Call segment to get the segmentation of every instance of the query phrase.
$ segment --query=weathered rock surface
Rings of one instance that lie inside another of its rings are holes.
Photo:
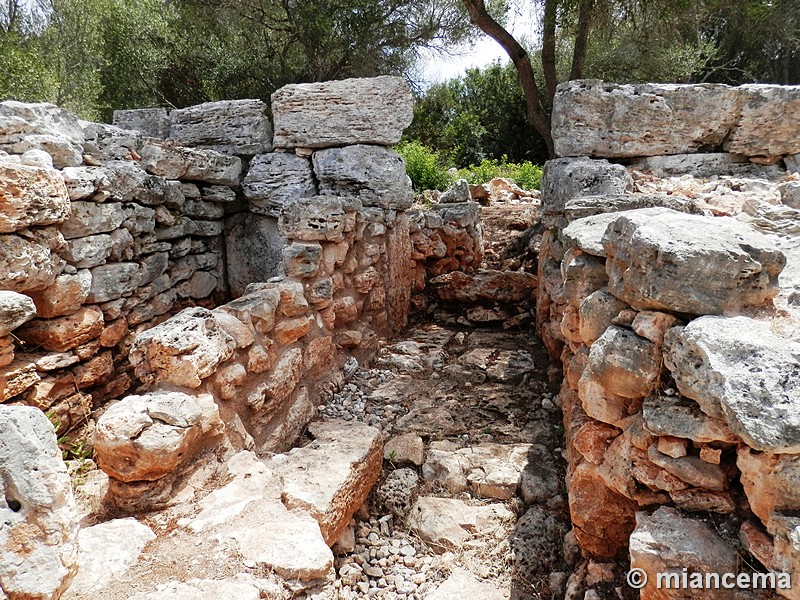
[[[487,600],[504,600],[509,596],[502,591],[495,588],[492,584],[478,580],[475,576],[461,568],[454,568],[447,580],[442,584],[433,592],[427,596],[428,600],[461,600],[467,598],[479,598]]]
[[[389,146],[398,143],[403,131],[411,122],[413,115],[413,98],[406,82],[402,78],[385,76],[366,79],[351,79],[320,83],[288,85],[280,89],[272,95],[272,109],[274,121],[274,144],[276,148],[320,148],[358,144],[373,144]]]
[[[262,282],[283,274],[283,264],[282,249],[287,244],[279,230],[277,220],[272,217],[249,214],[240,214],[231,218],[228,223],[228,235],[226,235],[226,245],[228,272],[228,282],[232,296],[241,296],[250,283]]]
[[[410,179],[406,174],[405,163],[401,156],[389,148],[359,144],[340,148],[332,148],[315,152],[312,157],[314,169],[319,182],[319,194],[358,198],[364,206],[372,206],[388,209],[405,210],[411,207],[413,200],[413,192]]]
[[[0,233],[10,233],[34,225],[47,225],[61,222],[69,216],[70,209],[69,198],[63,178],[55,169],[12,164],[0,162]]]
[[[242,189],[249,202],[252,211],[261,214],[278,216],[283,208],[299,198],[315,196],[317,192],[310,159],[287,153],[268,153],[257,156],[251,161],[249,170],[242,183]]]
[[[137,131],[147,136],[163,139],[167,138],[170,132],[169,127],[169,116],[165,108],[150,108],[148,109],[115,110],[113,114],[113,125],[122,129]]]
[[[84,269],[73,275],[62,274],[57,277],[52,285],[40,291],[30,292],[30,296],[36,305],[36,315],[43,318],[50,318],[68,315],[77,312],[87,300],[92,284],[92,275],[90,271]]]
[[[542,177],[542,208],[544,213],[557,214],[562,212],[567,201],[578,196],[594,196],[623,194],[633,186],[633,179],[624,166],[610,163],[605,160],[597,160],[582,158],[566,158],[551,160],[546,163]]]
[[[610,224],[603,237],[603,243],[608,259],[609,291],[635,308],[674,311],[693,314],[719,314],[724,311],[762,305],[778,294],[777,279],[785,264],[785,257],[769,238],[737,220],[725,217],[713,218],[682,214],[668,209],[656,208],[625,212]],[[714,236],[707,234],[712,227]]]
[[[218,409],[212,397],[206,394],[192,396],[179,392],[153,392],[146,395],[129,396],[109,408],[98,421],[93,440],[98,465],[110,476],[122,482],[145,481],[154,481],[169,474],[186,462],[204,445],[208,445],[224,427],[219,417]]]
[[[689,573],[713,573],[720,574],[740,572],[737,552],[703,522],[685,517],[673,508],[661,507],[651,515],[637,512],[636,527],[630,538],[631,568],[643,570],[647,575],[647,584],[641,591],[641,599],[682,598],[685,592],[680,589],[669,590],[664,583],[659,590],[658,573],[675,573],[680,579],[683,569],[688,569]],[[703,590],[703,598],[737,598],[735,590],[710,587]]]
[[[733,432],[754,449],[776,453],[800,454],[800,343],[775,336],[767,324],[744,317],[727,318],[709,316],[694,320],[687,327],[670,329],[665,340],[665,363],[672,373],[679,390],[684,396],[694,399],[707,415],[725,420]],[[754,357],[758,357],[758,365],[754,366]]]
[[[61,233],[53,228],[24,230],[18,234],[0,235],[0,273],[4,273],[0,283],[0,289],[21,292],[43,289],[52,284],[66,263],[57,254],[66,247]]]
[[[130,596],[127,600],[204,600],[208,598],[214,598],[218,600],[258,600],[261,596],[258,587],[244,581],[199,579],[192,579],[186,582],[174,581],[159,584],[154,592],[138,592]]]
[[[282,478],[282,500],[289,509],[303,509],[312,515],[319,523],[323,537],[329,546],[334,544],[346,527],[353,515],[363,503],[379,476],[381,471],[383,442],[379,430],[359,424],[328,424],[314,426],[315,441],[308,445],[290,452],[283,463],[275,466],[275,475]]]
[[[151,385],[157,382],[162,382],[194,388],[199,387],[203,379],[213,374],[219,364],[231,357],[235,348],[235,342],[216,321],[213,313],[206,309],[197,307],[186,309],[168,321],[139,334],[131,348],[129,358],[140,378]]]
[[[184,145],[191,146],[202,146],[225,154],[244,155],[255,155],[272,150],[272,127],[266,115],[266,106],[261,100],[244,99],[242,100],[227,100],[206,103],[185,108],[172,110],[169,116],[170,126],[170,138]]]
[[[32,299],[25,295],[9,291],[0,291],[0,337],[6,336],[18,327],[33,318],[36,314],[36,307]]]
[[[800,114],[800,87],[796,86],[762,85],[752,84],[735,88],[739,96],[739,115],[736,125],[724,143],[724,149],[729,152],[744,154],[748,156],[760,156],[771,157],[785,155],[792,155],[800,153],[800,142],[795,120]]]
[[[122,204],[117,202],[112,202],[100,204],[85,201],[72,202],[72,207],[70,217],[59,228],[65,238],[70,239],[96,235],[101,233],[112,232],[120,227],[127,217],[126,213]]]
[[[0,587],[3,597],[23,600],[57,600],[74,577],[78,567],[78,518],[68,474],[57,445],[52,424],[39,409],[30,407],[0,407],[0,517],[4,525],[0,530]]]
[[[492,535],[500,529],[509,525],[513,520],[513,514],[503,506],[498,504],[471,506],[460,500],[452,498],[420,497],[411,509],[408,519],[409,527],[433,548],[438,553],[460,548],[475,535]]]
[[[28,104],[15,101],[0,102],[0,149],[19,154],[32,149],[43,150],[52,156],[54,167],[59,168],[81,165],[84,139],[84,134],[76,115],[49,103]]]
[[[103,331],[104,319],[102,311],[97,306],[86,306],[70,315],[52,319],[37,319],[27,324],[16,333],[22,340],[34,347],[39,347],[54,352],[62,352],[93,340]]]
[[[592,293],[584,299],[579,308],[579,334],[584,344],[591,345],[611,326],[613,319],[628,305],[616,298],[605,289],[601,289]]]
[[[170,143],[156,144],[151,143],[144,146],[141,151],[142,164],[148,173],[171,179],[194,180],[214,184],[233,186],[238,185],[242,167],[241,158],[229,156],[211,150],[193,149],[175,145]]]
[[[91,269],[91,284],[87,298],[88,303],[101,303],[111,301],[130,294],[135,291],[142,281],[142,271],[138,263],[132,263],[121,262],[97,266]]]
[[[644,425],[647,431],[655,435],[688,439],[702,443],[719,441],[729,443],[736,443],[736,437],[724,421],[709,416],[702,412],[697,402],[679,395],[660,395],[644,399],[643,408]]]
[[[341,242],[345,231],[352,226],[352,217],[357,207],[349,200],[332,196],[318,196],[314,197],[298,197],[283,210],[279,223],[281,232],[286,238],[304,241],[322,241]]]
[[[556,154],[560,156],[636,157],[693,152],[702,148],[719,147],[736,121],[737,95],[735,89],[722,85],[691,85],[659,84],[618,85],[595,80],[578,80],[560,84],[554,101],[552,128]]]
[[[741,481],[751,509],[765,524],[769,525],[776,512],[792,514],[800,508],[800,458],[796,455],[779,455],[756,452],[746,447],[740,447],[737,456],[737,466],[741,472]]]
[[[78,535],[79,552],[78,557],[79,570],[68,591],[66,597],[76,599],[91,598],[103,593],[108,584],[131,568],[138,560],[146,544],[157,537],[150,528],[132,518],[116,519],[81,529]]]
[[[472,275],[459,271],[455,271],[442,275],[430,280],[430,284],[440,300],[462,302],[476,302],[482,300],[498,302],[514,303],[532,299],[536,286],[536,277],[528,273],[511,271],[481,270]]]

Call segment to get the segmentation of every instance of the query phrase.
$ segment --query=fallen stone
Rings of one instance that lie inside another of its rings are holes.
[[[151,481],[159,479],[173,472],[192,458],[201,447],[209,445],[224,426],[220,420],[217,406],[211,396],[207,394],[192,396],[179,392],[153,392],[146,395],[129,396],[108,408],[98,420],[93,439],[93,445],[98,465],[111,477],[122,482]]]
[[[401,465],[407,463],[419,466],[423,464],[425,453],[425,446],[421,437],[413,433],[408,433],[392,437],[384,445],[383,457],[392,463]]]
[[[280,89],[272,95],[272,110],[274,121],[274,144],[276,148],[320,148],[358,144],[373,144],[390,146],[399,142],[402,132],[411,122],[413,114],[413,99],[407,84],[402,78],[383,76],[366,79],[350,79],[320,83],[288,85]]]
[[[667,585],[658,586],[659,574],[669,573],[681,580],[683,570],[688,570],[690,579],[696,573],[705,581],[705,574],[739,573],[740,569],[737,552],[703,522],[686,517],[673,508],[661,507],[651,515],[641,512],[636,514],[636,528],[630,538],[631,569],[642,569],[647,574],[647,582],[640,592],[642,600],[682,597],[681,585],[674,585],[674,593],[665,592]],[[735,597],[731,590],[718,586],[704,586],[703,597],[725,599]]]
[[[353,515],[364,502],[380,474],[382,463],[382,440],[380,432],[374,428],[362,425],[329,424],[316,426],[311,432],[316,436],[313,443],[288,453],[284,461],[274,467],[276,475],[282,478],[282,500],[289,509],[304,509],[318,521],[325,542],[330,546],[334,544],[347,526]]]
[[[0,235],[0,270],[3,274],[3,278],[0,282],[0,289],[21,292],[43,289],[53,284],[57,275],[61,273],[65,263],[58,254],[65,249],[64,239],[59,231],[53,228],[38,229],[27,230],[24,235]]]
[[[391,149],[378,146],[360,145],[354,145],[341,148],[332,148],[315,152],[312,158],[315,173],[319,182],[320,195],[351,197],[358,199],[364,206],[400,210],[405,210],[411,207],[413,200],[413,192],[410,178],[406,174],[405,163],[401,156]]]
[[[0,589],[8,599],[57,600],[69,585],[78,570],[78,516],[68,474],[57,445],[53,426],[42,411],[32,407],[0,407],[0,517],[4,525],[0,530],[0,546],[4,549],[0,556]]]
[[[229,156],[210,150],[187,148],[166,142],[160,144],[148,143],[141,149],[141,164],[148,173],[171,179],[198,181],[214,184],[230,186],[238,186],[242,167],[241,158]]]
[[[250,205],[252,212],[274,216],[279,216],[282,210],[299,198],[316,196],[317,192],[310,159],[287,153],[269,153],[257,156],[251,161],[249,170],[242,183],[242,190]]]
[[[10,291],[0,291],[0,337],[8,336],[13,330],[27,322],[36,315],[36,307],[32,299],[26,295]]]
[[[150,528],[132,518],[116,519],[81,529],[78,535],[79,552],[78,557],[78,574],[72,582],[67,593],[69,597],[78,596],[90,597],[103,593],[104,589],[115,579],[123,575],[135,565],[148,542],[152,541],[156,536]]]
[[[777,279],[785,264],[785,257],[770,239],[737,220],[726,217],[713,218],[682,214],[666,209],[655,208],[626,212],[611,223],[603,237],[603,244],[608,256],[609,291],[638,310],[655,309],[703,315],[765,304],[778,293]]]
[[[469,185],[465,179],[459,179],[454,183],[444,192],[439,197],[439,203],[448,204],[455,203],[468,202],[472,199]]]
[[[705,147],[720,147],[736,121],[739,102],[737,89],[722,85],[705,84],[697,85],[653,84],[617,85],[596,80],[578,80],[560,84],[554,101],[552,125],[556,156],[636,157],[693,152]]]
[[[260,100],[244,99],[210,102],[171,111],[169,117],[169,137],[186,146],[202,146],[226,154],[254,156],[272,150],[272,128],[266,113],[267,106]]]
[[[410,529],[428,543],[433,551],[440,553],[460,548],[475,535],[493,535],[500,529],[508,527],[513,520],[513,514],[503,506],[498,504],[471,506],[460,500],[451,498],[420,497],[411,509],[408,519]]]
[[[411,509],[416,498],[419,485],[419,477],[415,471],[409,468],[400,468],[389,472],[385,479],[377,490],[376,495],[377,500],[382,509],[400,519],[405,519]]]
[[[86,306],[70,315],[52,319],[36,319],[26,324],[15,333],[24,342],[34,347],[40,347],[53,352],[63,352],[88,342],[99,336],[104,326],[103,312],[97,306]]]
[[[677,327],[670,330],[665,337],[665,363],[672,373],[681,394],[696,401],[704,413],[715,418],[725,420],[733,432],[754,449],[774,453],[800,454],[800,423],[797,403],[800,399],[800,343],[779,337],[772,333],[769,324],[744,317],[700,317],[683,328]]]

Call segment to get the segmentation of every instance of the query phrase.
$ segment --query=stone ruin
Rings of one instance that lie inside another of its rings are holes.
[[[177,110],[116,111],[114,126],[85,122],[52,105],[0,102],[0,525],[0,599],[322,598],[376,596],[379,588],[352,583],[353,596],[336,596],[357,569],[335,563],[331,546],[352,547],[352,518],[381,476],[382,462],[409,450],[396,438],[384,452],[382,432],[366,423],[314,420],[325,398],[342,387],[347,374],[375,357],[385,340],[405,330],[413,307],[424,310],[429,302],[494,303],[494,309],[465,310],[462,326],[501,312],[509,329],[535,312],[537,334],[564,373],[559,395],[540,404],[563,412],[567,500],[572,527],[561,559],[570,578],[551,579],[552,598],[613,598],[613,561],[655,573],[684,568],[723,573],[753,570],[738,561],[744,553],[768,570],[800,575],[800,488],[796,456],[800,451],[800,136],[800,89],[776,86],[656,85],[619,86],[590,80],[562,84],[556,97],[552,129],[559,158],[547,163],[542,185],[540,221],[528,249],[538,255],[538,273],[478,270],[484,254],[480,201],[490,190],[454,189],[429,210],[417,209],[402,160],[391,148],[411,120],[412,98],[402,79],[385,78],[287,86],[272,95],[271,122],[260,100],[223,101]],[[458,492],[505,501],[539,502],[519,522],[540,517],[561,546],[562,528],[551,519],[559,486],[548,448],[455,445],[438,441],[411,451],[425,479]],[[72,444],[90,438],[99,468],[85,481],[77,503],[55,437]],[[474,507],[436,540],[412,524],[427,543],[443,544],[512,515],[502,504]],[[508,597],[456,570],[446,583],[428,595],[396,588],[393,598]],[[413,511],[454,513],[464,508],[453,499],[419,498]],[[529,386],[509,352],[496,380]],[[116,581],[137,568],[142,586],[122,590]],[[408,343],[391,365],[417,369]],[[641,598],[685,598],[650,586],[641,590]],[[485,362],[492,353],[475,349],[464,357]],[[778,592],[799,599],[797,588]]]

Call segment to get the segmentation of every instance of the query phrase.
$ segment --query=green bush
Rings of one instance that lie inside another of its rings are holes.
[[[507,157],[503,156],[502,160],[486,159],[477,165],[473,165],[458,170],[458,178],[463,178],[472,184],[484,183],[499,177],[511,179],[520,187],[527,190],[539,189],[541,184],[542,168],[527,161],[520,163],[511,163],[507,161]]]
[[[416,141],[400,143],[395,149],[405,159],[407,173],[411,179],[414,189],[418,192],[435,189],[443,192],[453,181],[441,163],[438,153]]]

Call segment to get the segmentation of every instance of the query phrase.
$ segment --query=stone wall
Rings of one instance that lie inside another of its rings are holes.
[[[180,148],[115,127],[80,121],[73,115],[50,104],[28,105],[10,101],[0,103],[0,291],[2,306],[0,313],[0,402],[33,405],[51,413],[60,435],[85,422],[92,411],[109,399],[121,396],[133,383],[126,352],[136,335],[183,306],[210,304],[227,297],[223,234],[225,213],[235,202],[242,160],[211,151]]]
[[[564,380],[560,396],[567,444],[569,502],[576,540],[586,556],[605,560],[630,550],[631,565],[650,573],[681,568],[722,573],[746,570],[736,558],[749,552],[767,569],[800,576],[798,456],[800,401],[800,204],[797,199],[800,89],[775,86],[618,86],[593,80],[560,85],[555,103],[554,132],[556,151],[571,158],[552,159],[545,168],[542,202],[546,227],[539,258],[537,328],[552,355],[563,363]],[[642,591],[642,598],[668,597],[651,584]],[[721,526],[715,530],[706,524],[710,512]],[[626,165],[606,161],[624,158]],[[794,599],[798,592],[782,591]]]

